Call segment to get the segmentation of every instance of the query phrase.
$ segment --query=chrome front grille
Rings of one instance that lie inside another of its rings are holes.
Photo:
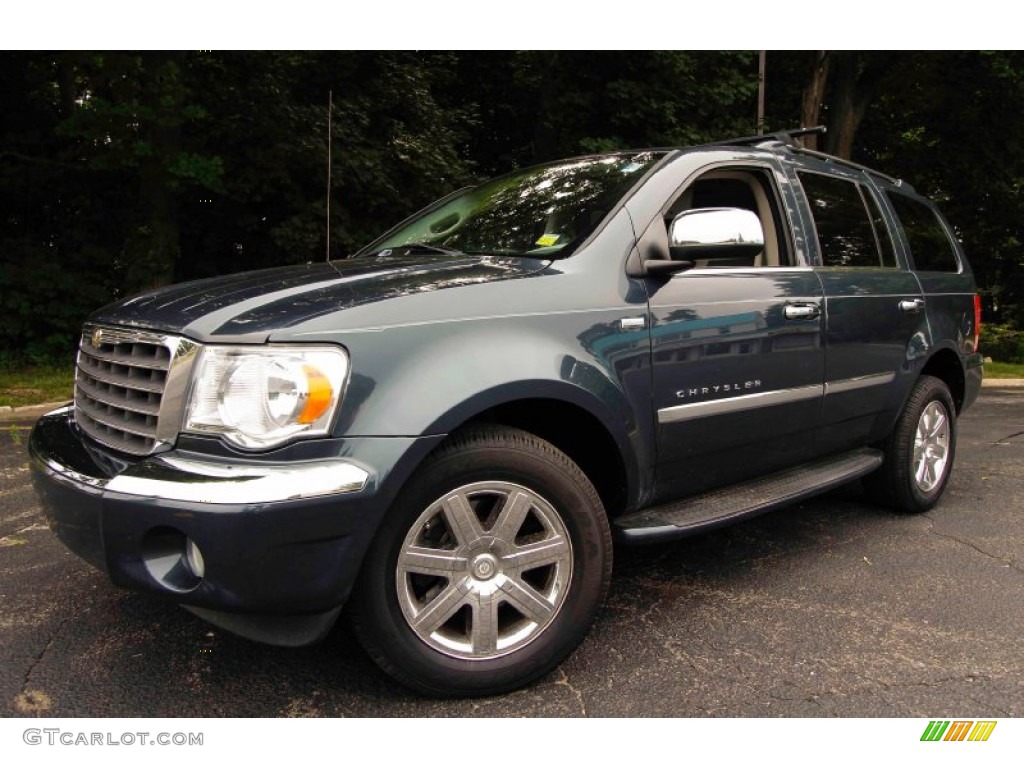
[[[174,441],[180,421],[183,391],[188,376],[175,371],[185,359],[191,360],[194,343],[177,337],[137,330],[87,326],[83,331],[77,363],[75,391],[75,419],[80,428],[97,442],[120,451],[137,455],[147,455]],[[168,392],[176,395],[166,402]]]

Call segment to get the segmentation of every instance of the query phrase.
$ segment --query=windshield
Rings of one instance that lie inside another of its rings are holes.
[[[646,170],[663,156],[658,151],[573,159],[511,173],[462,192],[438,206],[428,210],[362,250],[357,255],[418,249],[477,254],[553,257],[565,257],[582,243]]]

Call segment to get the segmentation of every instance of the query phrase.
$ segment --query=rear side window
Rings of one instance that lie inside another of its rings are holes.
[[[798,174],[809,203],[817,232],[823,265],[831,267],[895,267],[895,262],[888,233],[873,201],[861,184],[832,176],[802,172]]]
[[[896,192],[886,192],[887,196],[893,207],[904,230],[915,268],[919,271],[959,272],[959,265],[954,246],[940,220],[936,211],[919,201]]]

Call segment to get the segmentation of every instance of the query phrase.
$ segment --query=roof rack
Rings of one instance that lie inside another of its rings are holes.
[[[776,132],[754,136],[741,137],[713,142],[706,146],[733,145],[753,145],[769,141],[777,141],[788,147],[793,151],[811,156],[874,175],[897,186],[901,186],[905,183],[900,179],[849,160],[807,148],[794,140],[799,137],[812,134],[823,135],[828,132],[825,125]]]
[[[903,180],[849,160],[825,153],[809,149],[798,145],[793,145],[792,151],[821,159],[825,161],[837,164],[876,176],[896,186],[904,186]]]
[[[802,136],[815,134],[823,135],[828,131],[825,125],[806,127],[760,135],[740,137],[712,142],[711,145],[737,145],[756,144],[774,140],[790,146],[799,146],[795,139]]]

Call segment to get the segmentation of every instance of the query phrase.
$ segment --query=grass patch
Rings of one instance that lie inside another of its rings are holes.
[[[25,426],[0,424],[0,437],[5,435],[12,445],[19,448],[27,438],[28,432],[31,428],[30,426]]]
[[[33,366],[0,368],[0,406],[10,406],[15,407],[45,403],[71,400],[73,396],[74,366],[70,363],[65,366]]]
[[[1024,378],[1024,364],[1014,363],[993,362],[984,364],[984,374],[986,378],[996,379],[1001,378]]]

